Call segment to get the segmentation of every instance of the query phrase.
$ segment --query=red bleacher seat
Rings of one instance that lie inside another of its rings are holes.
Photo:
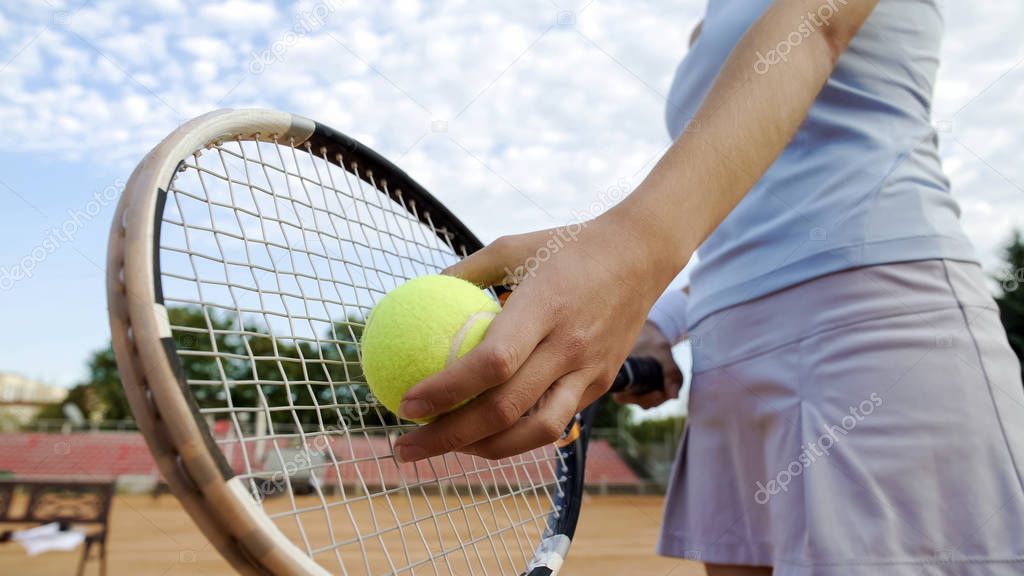
[[[154,475],[155,464],[141,435],[136,432],[104,432],[61,434],[35,433],[14,433],[0,435],[0,470],[19,476],[89,476]],[[532,477],[550,477],[549,463],[538,463],[528,455],[517,457],[517,466],[498,466],[488,461],[465,455],[448,455],[443,459],[398,466],[390,456],[389,440],[382,436],[366,437],[353,436],[333,439],[330,450],[323,449],[323,480],[336,483],[336,471],[331,456],[338,460],[359,459],[359,465],[341,467],[342,480],[345,485],[364,483],[369,486],[397,486],[404,475],[405,481],[431,483],[441,477],[456,485],[475,483],[515,485]],[[590,442],[586,476],[588,483],[610,486],[631,486],[643,483],[606,440],[595,439]],[[252,444],[248,445],[250,466],[259,469],[281,469],[273,444],[265,443],[262,451],[266,454],[263,465],[253,462]],[[239,471],[245,470],[245,460],[237,446],[226,449],[232,467]]]

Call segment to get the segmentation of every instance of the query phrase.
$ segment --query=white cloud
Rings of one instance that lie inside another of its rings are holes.
[[[272,3],[243,0],[227,0],[223,2],[204,4],[199,11],[200,16],[210,25],[215,28],[229,28],[248,29],[254,31],[277,24],[278,14]]]
[[[208,61],[197,61],[192,66],[192,77],[198,82],[206,84],[214,81],[214,79],[218,77],[219,68],[215,63]]]
[[[97,48],[111,59],[119,63],[122,68],[133,70],[143,67],[151,69],[159,66],[168,56],[162,30],[152,28],[142,33],[138,32],[132,32],[120,33],[107,36],[97,42]]]
[[[237,48],[233,48],[228,42],[216,36],[195,34],[180,38],[177,45],[192,57],[212,60],[218,63],[227,65],[237,61]]]
[[[185,5],[179,0],[148,0],[146,5],[164,14],[182,14],[185,10]]]
[[[378,147],[454,206],[484,238],[563,222],[622,178],[635,185],[668,143],[663,124],[663,96],[705,2],[699,0],[638,5],[625,1],[487,4],[308,0],[285,9],[268,2],[229,0],[186,10],[178,1],[163,0],[136,14],[119,2],[98,0],[68,18],[70,32],[50,26],[0,73],[0,119],[6,127],[0,146],[46,150],[59,154],[94,154],[106,161],[132,163],[160,136],[187,118],[217,106],[268,106],[319,118]],[[958,198],[964,203],[964,225],[989,263],[994,260],[1001,233],[1022,222],[1024,170],[1014,157],[1024,113],[1014,104],[1024,98],[1024,69],[1010,70],[1018,57],[1016,23],[1024,19],[1024,8],[1010,2],[998,5],[949,3],[943,65],[935,105],[935,118],[950,120],[954,131],[943,135],[943,155]],[[0,43],[11,54],[51,21],[54,11],[36,7],[12,21],[0,16]],[[319,6],[330,6],[325,19],[295,36],[293,27]],[[434,120],[448,121],[447,133],[430,132]],[[992,227],[992,205],[1005,217]],[[271,55],[253,75],[253,61]],[[561,11],[572,11],[571,22],[559,21]],[[104,150],[123,141],[114,156]],[[121,132],[105,129],[113,121]]]
[[[934,105],[934,118],[947,122],[952,131],[939,133],[945,169],[953,184],[954,195],[963,207],[962,221],[966,232],[978,248],[979,257],[988,269],[995,269],[1001,257],[1001,248],[1009,239],[1011,228],[1024,228],[1024,168],[1018,159],[1022,139],[1019,127],[1024,124],[1024,111],[1016,104],[1024,99],[1024,66],[1020,60],[1024,56],[1015,23],[1024,20],[1024,6],[1020,3],[977,3],[945,2],[946,34]]]
[[[82,157],[97,173],[126,175],[149,148],[183,121],[218,106],[279,108],[314,117],[355,136],[397,162],[460,215],[484,239],[564,223],[592,209],[621,179],[635,186],[668,143],[663,122],[663,97],[691,30],[701,16],[706,0],[649,2],[568,0],[494,3],[349,0],[304,0],[297,4],[229,0],[213,3],[94,1],[75,13],[78,3],[50,0],[0,12],[0,49],[9,61],[0,73],[0,151],[19,153],[38,151],[54,162]],[[1000,250],[1013,226],[1024,226],[1024,167],[1018,160],[1024,122],[1024,66],[1013,67],[1021,57],[1018,24],[1024,20],[1024,3],[947,2],[947,31],[934,108],[935,119],[949,121],[953,131],[942,133],[942,156],[963,210],[963,223],[989,270],[996,270]],[[102,274],[98,274],[93,299],[65,303],[68,317],[95,307],[102,296]],[[325,20],[295,31],[317,7],[330,7]],[[22,191],[55,203],[60,191]],[[86,253],[102,263],[102,238]],[[254,52],[260,59],[269,49],[270,58],[253,74]],[[448,121],[447,132],[430,131],[434,120]],[[73,366],[54,369],[76,374],[81,358],[69,358]],[[562,10],[574,16],[559,25]]]

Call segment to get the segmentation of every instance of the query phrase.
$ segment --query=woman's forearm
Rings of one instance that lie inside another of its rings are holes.
[[[656,244],[668,249],[657,254],[665,261],[657,263],[681,270],[697,246],[708,236],[763,175],[792,139],[833,69],[836,61],[873,9],[878,0],[777,0],[751,27],[734,50],[690,124],[637,189],[615,210],[638,222]]]

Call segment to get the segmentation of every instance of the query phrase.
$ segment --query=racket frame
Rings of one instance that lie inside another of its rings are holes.
[[[329,127],[300,116],[269,110],[225,110],[210,112],[183,124],[148,153],[129,178],[116,210],[110,234],[107,261],[107,291],[112,342],[126,396],[139,427],[167,485],[206,536],[237,571],[246,574],[300,575],[329,573],[277,528],[226,462],[203,419],[187,383],[175,346],[162,294],[159,258],[160,223],[168,186],[185,160],[220,142],[258,139],[304,148],[336,164],[340,153],[351,166],[343,167],[403,205],[436,230],[439,237],[465,256],[481,248],[483,244],[446,208],[403,171],[361,143]],[[522,573],[532,576],[546,576],[557,573],[571,542],[579,514],[589,423],[589,409],[575,419],[559,447],[562,465],[544,538]]]

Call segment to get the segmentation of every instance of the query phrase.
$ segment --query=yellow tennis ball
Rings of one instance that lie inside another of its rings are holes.
[[[500,307],[487,293],[471,283],[451,276],[429,275],[413,279],[392,290],[379,301],[370,314],[361,339],[362,368],[371,391],[384,406],[396,413],[404,395],[414,384],[439,371],[480,343]],[[425,423],[431,419],[423,419],[416,422]]]

